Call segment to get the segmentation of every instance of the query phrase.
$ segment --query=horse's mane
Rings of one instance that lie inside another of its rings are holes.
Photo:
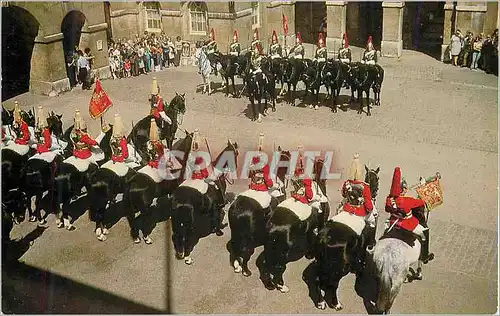
[[[224,150],[220,152],[216,158],[213,163],[213,166],[217,166],[219,161],[222,157],[223,154],[228,151],[235,152],[233,151],[237,149],[232,143],[228,143]],[[226,167],[226,165],[225,165],[222,167]]]

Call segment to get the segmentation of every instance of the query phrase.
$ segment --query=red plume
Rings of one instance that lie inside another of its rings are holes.
[[[215,32],[213,28],[212,28],[210,32],[212,36],[212,40],[216,41],[215,40]]]
[[[396,167],[394,170],[394,174],[393,175],[391,188],[390,192],[390,196],[393,197],[399,197],[401,193],[401,172],[400,167]]]
[[[325,46],[324,37],[323,39],[323,35],[320,31],[320,33],[318,33],[318,46],[324,47]],[[322,44],[320,44],[320,39],[322,42]]]
[[[275,30],[273,30],[272,39],[277,41],[277,35]]]
[[[256,38],[259,39],[259,36],[258,29],[255,29],[254,31],[254,35],[256,35]]]
[[[237,30],[234,30],[233,39],[235,36],[237,41],[238,39],[238,34]]]
[[[344,33],[343,36],[344,42],[345,40],[344,44],[344,48],[348,48],[349,44],[348,43],[348,39],[346,33]]]
[[[302,45],[302,41],[300,33],[301,32],[297,32],[296,37],[299,41]]]

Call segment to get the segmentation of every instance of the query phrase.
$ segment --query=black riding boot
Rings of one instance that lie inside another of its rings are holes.
[[[434,255],[433,253],[429,253],[429,231],[428,229],[424,231],[425,241],[422,241],[422,245],[421,252],[419,260],[420,260],[425,264],[434,259]]]

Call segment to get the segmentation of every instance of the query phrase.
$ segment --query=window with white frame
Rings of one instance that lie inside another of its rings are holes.
[[[146,22],[147,20],[146,28],[148,29],[161,29],[161,18],[160,7],[158,3],[159,2],[143,2],[146,12]]]
[[[259,2],[252,2],[252,28],[256,28],[260,27],[260,6]]]
[[[208,25],[207,20],[208,20],[207,16],[208,16],[205,4],[198,2],[192,2],[189,7],[190,29],[190,34],[203,35],[207,34]]]

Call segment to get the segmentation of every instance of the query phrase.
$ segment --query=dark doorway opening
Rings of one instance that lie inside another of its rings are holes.
[[[19,7],[12,6],[2,7],[2,95],[1,100],[3,101],[29,91],[30,85],[31,59],[33,51],[35,38],[38,34],[39,28],[39,24],[35,17],[27,11]]]
[[[65,63],[68,77],[70,81],[70,86],[72,87],[76,86],[77,82],[76,77],[76,71],[77,67],[75,59],[75,55],[78,49],[82,50],[84,49],[78,47],[80,42],[81,34],[81,30],[84,24],[86,19],[85,15],[81,11],[73,10],[68,13],[64,18],[61,25],[61,31],[63,34],[63,48],[65,59]]]
[[[296,32],[300,32],[301,37],[303,42],[306,43],[316,44],[318,39],[318,33],[323,31],[323,20],[327,17],[326,2],[301,2],[297,1],[295,4],[295,26]]]
[[[107,38],[108,44],[112,39],[113,38],[112,33],[111,18],[110,11],[110,3],[109,1],[105,1],[104,4],[104,8],[105,22],[107,23],[107,27],[106,32],[107,34]]]
[[[440,60],[441,54],[441,44],[443,43],[444,21],[445,12],[444,8],[445,2],[406,2],[404,10],[403,43],[403,48],[419,51]]]
[[[359,2],[357,3],[348,3],[347,10],[347,33],[350,45],[365,47],[369,36],[372,36],[372,41],[376,49],[380,50],[382,38],[382,29],[383,13],[382,2]]]

